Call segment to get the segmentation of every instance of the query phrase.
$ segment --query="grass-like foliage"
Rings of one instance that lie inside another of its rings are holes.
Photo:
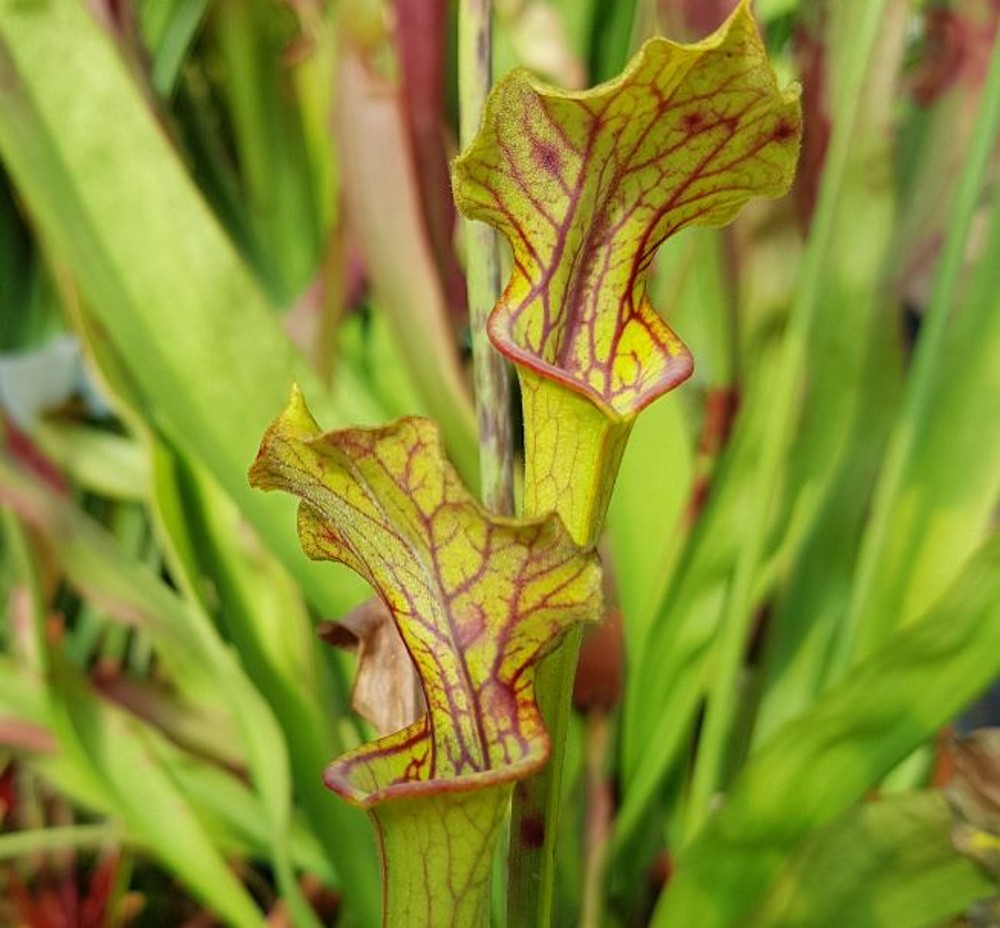
[[[1000,304],[1000,199],[994,190],[1000,106],[998,14],[987,2],[568,0],[489,4],[470,0],[0,0],[0,923],[99,925],[212,918],[226,924],[606,926],[913,926],[983,923],[997,907],[996,733],[955,741],[952,730],[999,723],[971,707],[1000,676]],[[518,390],[505,382],[499,356],[517,366]]]

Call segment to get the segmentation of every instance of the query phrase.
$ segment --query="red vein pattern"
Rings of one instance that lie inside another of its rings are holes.
[[[571,93],[540,85],[524,70],[514,71],[493,88],[478,137],[452,167],[456,201],[464,215],[492,224],[509,238],[514,258],[512,276],[489,320],[489,334],[499,350],[513,360],[586,396],[615,418],[632,415],[686,378],[693,368],[689,352],[646,300],[645,278],[656,249],[668,236],[691,224],[718,226],[729,222],[750,197],[783,195],[791,184],[801,136],[801,116],[797,92],[780,92],[747,4],[743,3],[714,35],[695,45],[681,45],[659,38],[648,40],[621,77],[588,91]]]
[[[327,784],[352,803],[367,808],[388,798],[461,790],[511,781],[536,771],[548,759],[548,738],[534,698],[534,667],[574,623],[600,617],[600,570],[596,556],[574,546],[557,516],[521,521],[491,516],[472,498],[444,458],[436,425],[427,419],[405,418],[385,427],[321,434],[297,390],[285,412],[269,427],[249,476],[254,487],[286,490],[300,497],[299,535],[309,557],[342,562],[364,577],[388,606],[420,678],[429,712],[412,726],[344,755],[328,768]]]

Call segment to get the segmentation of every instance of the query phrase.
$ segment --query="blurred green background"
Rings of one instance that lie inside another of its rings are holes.
[[[349,705],[354,658],[319,641],[315,622],[339,618],[367,596],[359,580],[334,565],[311,565],[299,551],[290,502],[250,491],[245,476],[262,434],[297,379],[326,429],[419,413],[439,420],[453,462],[474,488],[478,474],[463,261],[448,175],[458,120],[454,1],[417,0],[0,0],[0,923],[14,925],[377,925],[380,875],[367,820],[321,786],[324,765],[369,734]],[[582,659],[567,758],[556,921],[559,926],[907,926],[1000,924],[1000,749],[988,705],[961,716],[1000,676],[1000,197],[997,192],[1000,62],[997,0],[759,0],[753,6],[781,79],[800,82],[807,127],[795,189],[784,201],[752,203],[730,229],[687,231],[663,246],[650,281],[651,300],[695,353],[695,378],[640,416],[619,477],[602,546],[614,608]],[[586,87],[615,75],[649,34],[693,41],[715,28],[735,5],[729,0],[495,0],[494,73],[522,64],[559,86]],[[501,872],[494,923],[504,924]]]

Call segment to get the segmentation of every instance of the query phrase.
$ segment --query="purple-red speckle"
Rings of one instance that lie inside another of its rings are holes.
[[[562,163],[560,152],[553,145],[543,142],[535,142],[533,149],[534,160],[539,167],[553,175],[557,174],[561,171]]]

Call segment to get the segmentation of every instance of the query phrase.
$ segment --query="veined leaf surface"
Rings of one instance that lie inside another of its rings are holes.
[[[587,92],[564,92],[539,84],[524,69],[511,72],[491,93],[480,134],[454,165],[455,200],[466,215],[494,225],[508,237],[514,253],[514,272],[489,321],[490,336],[500,351],[516,362],[585,395],[615,418],[630,416],[685,379],[693,369],[690,354],[646,299],[646,273],[658,246],[672,234],[691,224],[718,226],[729,222],[751,196],[784,194],[793,176],[802,127],[797,91],[779,91],[747,3],[743,1],[719,31],[698,44],[680,45],[661,38],[650,39],[621,76]]]
[[[250,475],[254,486],[289,490],[303,499],[299,512],[299,536],[309,557],[343,562],[369,581],[390,609],[421,678],[429,713],[415,725],[346,756],[331,769],[330,784],[350,800],[366,806],[400,792],[436,788],[436,781],[461,777],[494,777],[500,769],[515,768],[523,776],[544,763],[548,742],[533,699],[533,666],[572,624],[600,614],[599,569],[595,555],[580,552],[555,516],[521,522],[491,516],[469,495],[441,453],[437,427],[427,419],[406,418],[384,428],[343,430],[322,435],[297,391],[286,411],[269,429]]]
[[[419,675],[428,711],[418,722],[342,756],[327,769],[327,784],[351,803],[371,811],[378,829],[386,874],[384,924],[441,924],[436,907],[447,906],[449,924],[478,927],[488,917],[488,880],[493,846],[514,781],[537,771],[549,757],[549,739],[534,696],[535,666],[573,624],[601,615],[600,572],[596,555],[576,547],[557,515],[521,521],[491,516],[469,495],[442,454],[437,427],[427,419],[405,418],[385,427],[321,433],[297,390],[285,412],[270,426],[249,476],[254,487],[286,490],[300,496],[299,535],[309,557],[343,562],[369,581],[390,610]]]

